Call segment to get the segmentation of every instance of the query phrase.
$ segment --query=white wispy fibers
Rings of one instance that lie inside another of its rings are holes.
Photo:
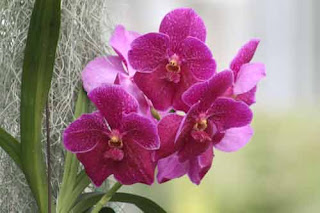
[[[57,189],[62,177],[62,165],[64,161],[63,151],[61,143],[61,133],[66,126],[73,118],[74,107],[76,92],[79,87],[80,73],[86,63],[90,60],[97,56],[106,54],[109,50],[105,39],[101,35],[106,35],[110,34],[112,26],[107,15],[107,3],[103,0],[62,0],[62,19],[59,42],[56,57],[54,73],[49,98],[50,117],[52,152],[52,175],[53,193],[56,198],[57,194]],[[33,6],[34,0],[0,0],[0,126],[19,139],[19,113],[21,76],[24,51],[28,27]],[[4,151],[0,149],[0,212],[36,212],[36,205],[22,173],[14,164]]]

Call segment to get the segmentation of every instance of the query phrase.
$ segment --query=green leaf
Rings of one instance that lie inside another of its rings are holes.
[[[115,212],[112,208],[108,207],[106,207],[102,208],[99,212],[100,213],[115,213]]]
[[[20,144],[17,140],[4,130],[5,129],[0,128],[0,146],[14,161],[21,169],[20,149]]]
[[[60,213],[69,212],[74,203],[77,198],[90,183],[89,179],[84,171],[80,172],[77,176],[79,166],[79,162],[76,157],[76,155],[70,152],[67,152],[65,162],[64,173],[62,182],[59,193],[58,199],[57,212]],[[82,88],[78,94],[74,117],[77,118],[82,114],[88,112],[89,101],[85,92]]]
[[[113,197],[111,198],[110,202],[120,202],[133,204],[135,205],[144,212],[147,213],[166,213],[166,211],[157,204],[151,200],[147,198],[137,195],[135,195],[127,193],[115,193]],[[78,201],[74,207],[73,207],[71,212],[74,213],[79,213],[84,212],[93,206],[102,198],[105,193],[99,192],[93,192],[91,193],[87,193],[83,194],[79,197]]]
[[[40,212],[48,212],[48,204],[46,168],[42,152],[41,136],[42,114],[47,98],[51,83],[52,76],[59,33],[61,12],[60,11],[60,0],[36,0],[33,10],[29,27],[23,66],[21,93],[21,117],[20,121],[21,135],[21,157],[22,167],[30,187],[37,202]]]
[[[148,213],[166,213],[166,211],[161,207],[153,201],[147,198],[137,195],[135,195],[127,193],[116,193],[111,199],[110,201],[113,202],[119,202],[130,203],[135,205],[143,211],[143,212]]]

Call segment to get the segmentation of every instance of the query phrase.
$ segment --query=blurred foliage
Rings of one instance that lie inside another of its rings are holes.
[[[251,142],[243,149],[234,153],[224,153],[216,150],[213,166],[199,186],[194,185],[185,177],[160,185],[156,184],[151,188],[141,185],[131,188],[156,201],[170,212],[177,213],[192,213],[196,212],[211,213],[282,213],[320,212],[320,157],[319,153],[320,147],[319,139],[320,135],[320,113],[310,109],[300,109],[290,112],[279,112],[275,113],[257,112],[253,123],[255,134]]]

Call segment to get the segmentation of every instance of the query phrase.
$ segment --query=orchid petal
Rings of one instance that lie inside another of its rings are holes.
[[[206,38],[206,28],[203,21],[196,13],[193,9],[189,8],[180,8],[172,11],[167,14],[163,19],[160,25],[159,31],[166,34],[170,37],[171,41],[171,49],[176,49],[180,42],[182,42],[186,37],[191,36],[197,38],[204,42]]]
[[[190,161],[190,167],[188,173],[188,175],[191,181],[195,184],[199,185],[201,181],[211,167],[214,155],[212,146],[209,146],[207,150],[203,153],[194,159]]]
[[[247,125],[251,122],[252,118],[252,112],[250,109],[245,103],[233,100],[234,99],[226,98],[218,98],[207,111],[207,115],[208,115],[210,120],[217,126],[218,131],[221,131],[236,127],[241,127]]]
[[[64,145],[66,149],[70,151],[75,153],[82,152],[86,152],[92,150],[99,142],[103,142],[109,140],[105,133],[107,131],[107,127],[102,116],[99,112],[96,112],[91,114],[85,114],[83,115],[68,126],[64,132],[63,137]]]
[[[242,65],[250,62],[253,57],[256,50],[260,41],[259,39],[252,39],[245,44],[244,44],[238,52],[234,59],[232,61],[230,65],[230,69],[234,71],[236,76]]]
[[[189,166],[189,161],[181,162],[179,161],[179,157],[175,154],[172,155],[166,158],[162,159],[158,162],[158,170],[157,179],[159,183],[163,183],[172,179],[178,178],[184,175],[188,172]]]
[[[237,151],[238,150],[243,147],[249,142],[253,135],[253,129],[249,126],[251,125],[246,125],[246,126],[238,128],[232,128],[225,131],[224,136],[220,142],[214,145],[214,147],[222,151],[229,152]]]
[[[136,183],[142,183],[150,185],[154,182],[154,175],[156,164],[152,161],[153,152],[145,149],[138,145],[134,140],[127,136],[127,139],[123,141],[124,146],[123,150],[125,154],[123,159],[117,163],[114,169],[114,176],[119,182],[123,184],[128,185]]]
[[[82,72],[82,76],[83,86],[85,90],[89,93],[90,92],[94,89],[104,84],[113,84],[115,80],[118,73],[125,73],[125,70],[123,68],[122,61],[120,57],[114,56],[109,56],[105,57],[98,57],[88,63]]]
[[[119,84],[123,88],[138,101],[139,105],[138,111],[142,113],[144,115],[149,115],[151,105],[143,93],[138,87],[133,80],[133,78],[127,75],[125,75],[121,73],[119,73],[115,82],[115,84]]]
[[[135,72],[130,65],[128,59],[128,53],[131,47],[131,45],[132,41],[138,37],[140,35],[136,32],[131,31],[127,31],[123,25],[117,25],[109,41],[109,42],[112,47],[116,52],[123,60],[123,61],[127,67],[130,76],[132,76]]]
[[[255,103],[256,102],[255,95],[257,88],[258,87],[253,87],[251,90],[245,93],[237,95],[235,99],[241,101],[245,103],[249,106]]]
[[[155,109],[162,111],[167,110],[172,104],[173,97],[175,93],[175,87],[174,83],[167,81],[165,78],[166,71],[164,67],[159,67],[152,73],[143,73],[137,72],[134,77],[134,80],[137,85],[143,92],[151,101],[152,102]]]
[[[249,63],[242,66],[241,66],[240,70],[238,73],[235,84],[233,90],[235,95],[237,95],[245,93],[249,91],[256,86],[259,81],[266,76],[265,67],[265,65],[261,63]]]
[[[231,71],[226,70],[218,73],[209,80],[205,82],[195,84],[188,89],[182,96],[182,100],[187,104],[190,106],[200,101],[202,102],[202,105],[210,105],[214,102],[216,98],[224,93],[232,84],[233,80],[233,76]]]
[[[206,80],[213,76],[213,75],[216,71],[216,63],[214,59],[212,58],[212,54],[210,50],[206,45],[206,44],[201,41],[198,39],[191,37],[187,37],[181,44],[180,50],[179,51],[182,56],[182,60],[184,60],[190,71],[197,79],[202,80]]]
[[[123,141],[127,138],[135,142],[144,148],[148,150],[154,150],[159,149],[160,145],[157,128],[153,121],[136,113],[131,113],[123,117],[122,131],[123,130],[125,134]]]
[[[174,144],[177,131],[183,118],[182,116],[175,114],[170,114],[162,118],[158,124],[158,131],[161,143],[160,148],[156,153],[157,159],[164,158],[174,153],[175,151]]]
[[[98,143],[96,147],[90,151],[83,153],[77,153],[77,157],[79,160],[83,165],[87,174],[94,184],[95,186],[99,187],[113,172],[116,165],[114,161],[113,160],[109,158],[109,159],[104,158],[104,154],[108,149],[107,143]]]
[[[131,44],[131,49],[128,54],[130,65],[135,69],[140,72],[150,73],[154,71],[159,65],[167,62],[168,60],[167,55],[167,51],[169,43],[169,39],[167,35],[159,33],[150,33],[143,35],[134,40]]]
[[[122,120],[123,113],[137,112],[138,107],[138,103],[135,98],[126,92],[121,86],[115,85],[112,86],[108,85],[103,86],[99,87],[90,92],[88,96],[90,99],[96,106],[101,113],[106,119],[108,123],[112,129],[116,129],[120,127]]]

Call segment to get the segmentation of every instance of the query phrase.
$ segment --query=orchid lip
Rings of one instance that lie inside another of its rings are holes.
[[[203,131],[207,128],[208,124],[207,119],[200,119],[200,120],[196,122],[193,128],[195,130],[199,131]]]
[[[118,130],[112,130],[110,134],[109,133],[110,140],[109,138],[108,143],[109,147],[114,148],[116,148],[121,149],[123,146],[123,144],[120,133]]]
[[[179,58],[175,53],[174,55],[170,57],[168,64],[166,66],[167,73],[166,77],[168,81],[176,83],[178,83],[180,82],[181,74],[180,75],[181,70]]]
[[[181,69],[179,64],[177,60],[176,59],[172,59],[172,61],[171,59],[167,65],[166,64],[166,69],[168,72],[179,73],[180,73]]]

